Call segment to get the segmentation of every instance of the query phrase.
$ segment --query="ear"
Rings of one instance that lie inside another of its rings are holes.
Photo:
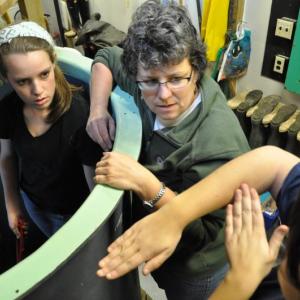
[[[195,68],[193,72],[193,76],[192,80],[195,85],[196,83],[197,82],[199,77],[199,73],[195,71]]]

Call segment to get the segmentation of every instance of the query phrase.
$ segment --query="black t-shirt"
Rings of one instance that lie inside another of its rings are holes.
[[[300,163],[297,163],[292,169],[289,173],[284,182],[281,188],[277,198],[277,204],[282,222],[282,223],[287,224],[288,224],[289,215],[292,209],[292,208],[298,200],[299,199],[300,191]]]
[[[31,200],[41,208],[56,213],[74,213],[90,193],[84,175],[82,164],[94,166],[101,157],[102,153],[102,149],[88,137],[85,128],[88,116],[88,102],[76,93],[73,97],[70,109],[42,135],[37,137],[33,137],[28,130],[23,117],[23,103],[15,93],[12,94],[0,101],[0,139],[11,139],[18,158],[19,170],[19,181],[21,189],[25,191]]]

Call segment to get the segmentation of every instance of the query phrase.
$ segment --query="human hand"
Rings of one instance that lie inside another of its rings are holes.
[[[88,119],[86,129],[88,134],[91,138],[93,140],[101,146],[104,151],[109,151],[112,147],[112,141],[114,141],[115,133],[115,123],[113,119],[107,110],[103,111],[99,109],[100,110],[92,110]]]
[[[8,220],[9,226],[12,231],[15,235],[18,240],[21,236],[21,233],[27,234],[28,228],[28,221],[24,218],[23,214],[19,212],[20,213],[15,212],[12,212],[8,213]]]
[[[255,289],[260,282],[270,271],[278,255],[279,249],[284,237],[288,231],[288,227],[284,225],[279,226],[274,232],[269,242],[267,240],[259,196],[254,188],[249,188],[247,184],[242,184],[235,194],[234,204],[229,204],[227,208],[226,225],[225,231],[226,237],[226,246],[231,268],[229,272],[236,278],[242,277],[249,289]]]
[[[148,170],[134,159],[127,155],[115,152],[104,152],[102,159],[98,162],[96,166],[95,175],[94,179],[96,183],[109,185],[115,188],[126,190],[131,190],[139,195],[141,199],[146,199],[148,194],[155,194],[159,189],[161,184],[157,178]],[[153,198],[149,196],[148,199]]]
[[[183,228],[178,221],[176,214],[166,205],[159,210],[147,216],[136,223],[108,247],[109,254],[101,260],[99,262],[99,269],[96,274],[100,277],[105,277],[108,279],[116,279],[134,269],[144,261],[143,274],[146,275],[158,268],[167,260],[174,251],[181,237]]]

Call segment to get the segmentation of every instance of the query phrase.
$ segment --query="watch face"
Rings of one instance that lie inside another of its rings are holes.
[[[145,206],[146,208],[154,210],[155,209],[155,205],[162,197],[165,193],[166,189],[166,187],[164,183],[162,181],[161,185],[162,184],[161,188],[157,194],[154,198],[148,201],[143,201],[144,208]]]

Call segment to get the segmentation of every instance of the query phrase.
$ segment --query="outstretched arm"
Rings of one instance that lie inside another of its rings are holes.
[[[108,111],[108,105],[110,94],[112,90],[113,81],[112,74],[108,67],[103,64],[98,62],[93,65],[92,69],[90,87],[90,99],[91,103],[90,108],[90,115],[88,120],[86,129],[90,137],[102,147],[106,152],[112,148],[112,141],[114,140],[115,132],[115,123],[112,117]]]
[[[278,255],[279,249],[284,237],[288,231],[288,227],[284,225],[279,226],[274,232],[269,242],[267,240],[259,197],[255,189],[249,188],[247,184],[242,184],[240,189],[236,191],[233,205],[229,204],[227,208],[226,225],[225,233],[226,237],[226,247],[230,265],[230,269],[226,275],[223,281],[209,299],[212,300],[222,299],[227,300],[235,299],[240,300],[249,299],[265,276],[270,272]]]
[[[265,146],[249,152],[227,163],[193,186],[170,201],[156,212],[144,218],[135,224],[113,243],[112,243],[108,249],[109,254],[99,262],[99,268],[98,275],[112,279],[120,277],[144,262],[146,263],[143,269],[144,274],[147,274],[160,266],[173,252],[179,240],[185,226],[194,220],[231,202],[235,191],[242,183],[246,183],[257,189],[259,193],[269,190],[275,199],[283,182],[292,167],[299,162],[299,158],[279,148],[271,146]],[[155,244],[153,241],[153,236],[155,236]]]

